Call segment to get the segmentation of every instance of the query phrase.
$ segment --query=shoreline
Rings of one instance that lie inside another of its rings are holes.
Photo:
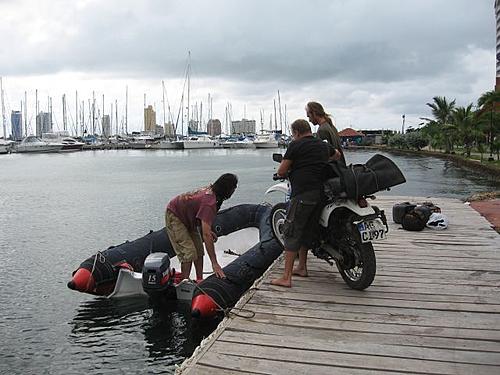
[[[472,159],[468,159],[459,155],[453,154],[446,154],[436,151],[424,150],[416,151],[418,150],[401,149],[391,148],[383,146],[351,146],[345,150],[367,149],[378,150],[396,154],[417,155],[429,156],[451,161],[462,167],[468,168],[478,172],[485,172],[489,174],[487,177],[500,183],[500,168],[488,165],[483,165],[480,161]]]

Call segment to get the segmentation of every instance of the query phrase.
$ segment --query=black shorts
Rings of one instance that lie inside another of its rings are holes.
[[[321,191],[307,191],[292,198],[288,207],[287,214],[283,229],[284,241],[284,246],[287,251],[298,251],[303,246],[310,248],[317,238],[319,221],[323,201]]]

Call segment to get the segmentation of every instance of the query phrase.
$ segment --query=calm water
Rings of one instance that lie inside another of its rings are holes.
[[[228,204],[257,203],[264,199],[263,193],[272,183],[271,177],[275,166],[271,159],[272,150],[215,150],[161,151],[121,150],[45,155],[0,155],[0,334],[0,373],[40,374],[121,373],[131,371],[142,373],[171,373],[208,333],[212,327],[193,327],[188,316],[189,306],[177,305],[150,306],[143,300],[112,301],[71,291],[65,286],[73,270],[85,259],[97,251],[126,240],[140,237],[150,230],[163,227],[164,208],[169,199],[180,192],[207,184],[224,172],[235,172],[240,178],[239,188]],[[465,197],[474,192],[496,190],[499,186],[472,172],[455,167],[451,162],[425,157],[389,156],[404,172],[408,182],[384,194],[403,195]],[[365,162],[374,152],[347,152],[347,162]]]

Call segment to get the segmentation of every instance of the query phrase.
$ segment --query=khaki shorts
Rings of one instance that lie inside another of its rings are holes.
[[[204,256],[204,249],[202,239],[198,231],[189,231],[187,228],[171,211],[167,210],[165,215],[166,229],[168,236],[179,261],[182,263],[190,262]]]

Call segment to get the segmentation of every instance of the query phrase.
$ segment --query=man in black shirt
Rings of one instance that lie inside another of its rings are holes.
[[[288,174],[291,186],[291,198],[283,231],[285,248],[285,269],[282,277],[271,281],[273,285],[291,287],[291,282],[294,261],[299,251],[307,256],[307,252],[314,240],[317,230],[319,215],[321,211],[323,198],[323,170],[330,156],[335,153],[335,149],[327,143],[320,140],[312,135],[310,126],[306,120],[299,119],[292,123],[291,128],[294,140],[290,144],[277,171],[278,175],[284,177]],[[304,272],[301,276],[307,276],[307,270],[304,266]]]

